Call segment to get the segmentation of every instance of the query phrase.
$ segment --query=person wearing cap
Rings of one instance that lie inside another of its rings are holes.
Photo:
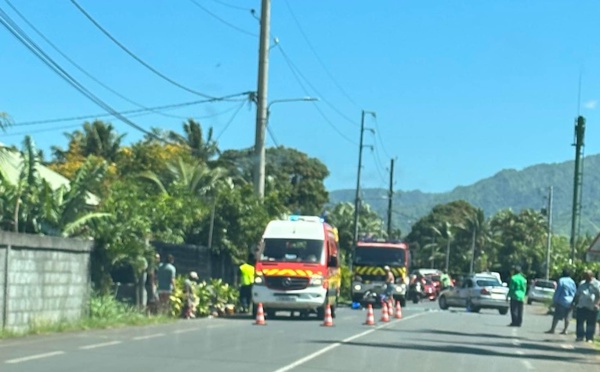
[[[508,326],[517,327],[521,327],[523,319],[524,300],[527,287],[527,279],[522,274],[520,266],[515,266],[512,270],[512,275],[510,280],[509,289],[507,296],[507,302],[510,298],[510,304],[511,322]]]
[[[184,282],[184,295],[185,301],[183,311],[183,317],[187,319],[195,318],[196,308],[196,302],[195,289],[196,285],[195,285],[198,280],[198,275],[195,271],[191,271],[188,276],[188,277]]]
[[[395,278],[389,266],[387,266],[387,265],[383,267],[386,272],[385,284],[386,284],[385,294],[386,298],[394,299],[393,298],[394,288]]]

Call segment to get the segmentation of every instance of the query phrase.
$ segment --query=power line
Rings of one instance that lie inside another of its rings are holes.
[[[330,121],[324,113],[319,106],[313,103],[314,106],[326,122],[343,138],[350,143],[357,146],[359,145],[347,136]],[[308,91],[302,82],[299,77],[299,73],[292,62],[289,59],[283,50],[281,50],[285,60],[292,73],[300,86],[304,90],[305,94],[308,94]]]
[[[321,66],[327,74],[334,84],[347,99],[358,108],[360,107],[356,103],[337,81],[319,56],[303,29],[300,23],[288,1],[284,1],[301,34],[312,52]]]
[[[243,7],[230,4],[223,1],[217,0],[211,0],[213,1],[224,6],[231,8],[241,10],[248,11],[252,10],[249,8]]]
[[[385,155],[387,157],[391,159],[393,157],[389,155],[389,154],[385,147],[381,136],[381,132],[379,127],[377,118],[374,119],[376,127],[375,133],[376,131],[376,139],[378,140]]]
[[[221,136],[225,133],[240,111],[243,107],[244,107],[245,103],[242,103],[233,114],[229,121],[226,124],[219,134],[216,136],[215,141],[216,142],[218,141]]]
[[[39,36],[45,41],[57,52],[81,72],[94,81],[112,93],[124,100],[136,106],[163,116],[182,119],[186,118],[180,116],[167,114],[147,107],[121,94],[92,75],[63,52],[26,18],[9,0],[4,0],[22,20]]]
[[[239,32],[250,36],[257,37],[258,37],[258,35],[254,33],[245,30],[225,20],[198,3],[197,1],[193,0],[188,0],[191,2],[203,11],[227,26]],[[246,9],[249,10],[251,9]]]
[[[361,126],[352,119],[338,109],[326,99],[323,96],[310,82],[300,71],[291,60],[291,59],[284,50],[281,44],[277,44],[278,48],[282,54],[288,65],[292,66],[297,72],[312,89],[316,92],[320,99],[324,102],[333,110],[339,115],[346,120],[352,124],[356,126]]]
[[[29,131],[19,132],[13,133],[3,134],[3,137],[9,137],[27,135],[46,132],[54,132],[58,130],[75,128],[80,126],[80,124],[75,124],[77,125],[71,125],[58,127],[48,128],[33,131]]]
[[[154,107],[146,109],[137,109],[118,112],[122,115],[135,116],[147,115],[152,113],[153,110],[163,110],[179,108],[194,105],[211,102],[215,100],[203,100],[199,101],[195,101],[176,104],[159,106]],[[50,119],[36,120],[34,121],[18,122],[13,125],[14,127],[36,125],[70,121],[93,119],[101,117],[108,117],[114,115],[109,113],[110,114],[105,114],[85,115],[62,118]],[[238,106],[233,107],[215,114],[197,117],[200,118],[208,118],[217,116],[231,111]],[[151,113],[147,111],[151,109]]]
[[[188,87],[174,80],[163,74],[155,68],[150,65],[143,60],[121,43],[114,37],[104,28],[82,7],[74,0],[70,0],[73,5],[91,22],[103,33],[112,41],[124,51],[134,59],[156,75],[160,77],[164,80],[179,88],[191,93],[207,98],[216,98],[209,95],[198,91]]]
[[[37,57],[47,66],[60,76],[65,81],[93,102],[126,124],[151,137],[156,137],[154,134],[128,119],[119,113],[110,106],[88,90],[69,74],[49,56],[32,40],[26,34],[0,7],[0,23]],[[158,138],[160,140],[165,140]]]
[[[375,165],[376,170],[382,182],[386,185],[387,181],[381,172],[381,168],[385,167],[382,167],[381,160],[376,150],[376,146],[371,149],[371,154],[372,154]]]

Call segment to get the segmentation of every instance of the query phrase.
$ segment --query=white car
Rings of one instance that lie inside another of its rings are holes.
[[[534,302],[552,302],[553,298],[557,285],[555,281],[551,280],[539,279],[535,279],[529,288],[527,298],[527,304],[530,305]]]
[[[439,296],[439,305],[442,310],[448,309],[450,307],[461,307],[469,309],[472,312],[478,312],[482,309],[496,309],[502,315],[507,314],[509,304],[506,299],[508,293],[508,289],[505,283],[500,282],[494,275],[484,274],[478,274],[465,278],[460,286],[449,288],[441,292]]]

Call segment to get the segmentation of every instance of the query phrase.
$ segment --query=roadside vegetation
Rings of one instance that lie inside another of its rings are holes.
[[[235,264],[241,263],[254,248],[268,221],[288,214],[321,215],[326,213],[328,219],[339,231],[343,280],[342,297],[347,299],[351,278],[349,270],[353,228],[354,204],[346,202],[328,204],[329,196],[324,183],[330,172],[321,161],[295,149],[280,146],[267,149],[265,197],[262,201],[255,196],[252,185],[253,149],[220,149],[211,127],[207,130],[191,119],[183,123],[181,133],[154,129],[137,142],[123,145],[126,134],[117,133],[112,124],[102,121],[84,122],[81,128],[66,134],[67,147],[53,146],[50,154],[41,153],[30,136],[24,137],[22,148],[0,148],[0,230],[56,236],[94,239],[96,245],[92,256],[92,282],[97,294],[92,300],[90,317],[74,327],[80,328],[161,321],[115,303],[110,296],[113,286],[111,272],[119,265],[129,264],[141,275],[144,260],[151,263],[155,253],[148,241],[209,246],[214,255],[224,256]],[[394,229],[390,238],[406,240],[410,244],[414,267],[444,268],[448,246],[450,273],[457,274],[468,272],[472,261],[475,271],[487,269],[506,275],[512,265],[520,264],[529,277],[545,276],[547,217],[536,209],[504,210],[492,216],[485,216],[483,210],[464,201],[458,200],[436,206],[425,216],[412,224],[411,232]],[[198,317],[222,311],[225,305],[236,302],[232,285],[209,280],[197,287]],[[361,233],[387,238],[384,220],[363,200],[359,213],[358,228]],[[570,250],[567,237],[553,234],[550,273],[553,278],[568,264]],[[585,262],[585,252],[593,236],[581,236],[576,243],[575,273],[587,267],[597,271],[600,267]],[[71,185],[58,187],[40,175],[39,165],[46,166],[67,178]],[[6,158],[21,156],[22,162],[17,170],[18,177],[8,177]],[[36,325],[36,330],[67,327],[67,325]],[[0,115],[0,129],[8,126],[7,114]],[[181,300],[181,293],[176,292],[174,304]],[[177,316],[181,309],[173,308],[172,315]]]

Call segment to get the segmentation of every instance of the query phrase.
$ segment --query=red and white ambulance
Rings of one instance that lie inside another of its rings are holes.
[[[274,317],[277,311],[290,311],[292,316],[297,312],[304,316],[314,311],[320,319],[324,317],[326,304],[331,306],[332,316],[335,316],[335,308],[340,291],[341,279],[338,256],[338,237],[336,229],[317,216],[300,216],[294,215],[285,220],[274,220],[268,223],[256,254],[255,278],[253,288],[254,316],[258,303],[262,304],[267,317]]]

